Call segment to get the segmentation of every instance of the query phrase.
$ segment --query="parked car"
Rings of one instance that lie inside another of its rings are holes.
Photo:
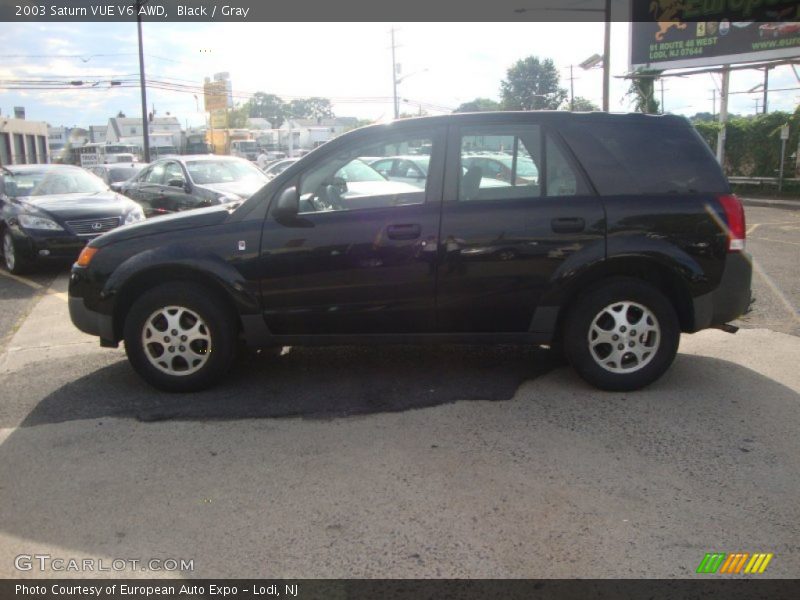
[[[144,168],[149,165],[147,163],[131,162],[129,163],[119,163],[99,165],[87,168],[88,171],[99,177],[112,189],[116,191],[120,191],[120,185],[124,182],[134,177]]]
[[[293,158],[277,160],[271,163],[267,164],[263,170],[266,176],[270,179],[274,178],[299,159]]]
[[[744,211],[706,144],[684,117],[555,112],[462,114],[406,120],[351,131],[295,163],[238,206],[212,207],[123,228],[92,240],[73,268],[69,292],[70,314],[75,326],[113,347],[123,340],[131,365],[146,381],[163,390],[188,391],[210,387],[228,372],[240,339],[254,347],[277,349],[284,345],[396,342],[508,342],[560,346],[573,367],[589,383],[606,390],[634,390],[655,381],[666,371],[676,354],[681,333],[716,327],[734,332],[729,323],[749,309],[752,264],[746,253]],[[425,185],[387,193],[388,181],[372,180],[351,203],[346,198],[366,166],[358,157],[398,156],[423,145],[431,148]],[[493,153],[498,146],[512,151],[512,174],[505,186],[487,185],[480,166],[463,167],[475,152]],[[516,176],[514,165],[527,155],[537,168],[536,182]]]
[[[134,202],[110,190],[105,182],[80,167],[61,165],[21,165],[0,168],[0,234],[5,266],[11,273],[20,274],[30,270],[38,261],[49,260],[74,261],[88,241],[123,224],[133,223],[144,218],[141,208]]]
[[[148,217],[218,204],[243,201],[259,189],[268,181],[267,177],[249,161],[240,158],[211,155],[186,155],[155,161],[134,178],[120,185],[120,191],[142,205]]]

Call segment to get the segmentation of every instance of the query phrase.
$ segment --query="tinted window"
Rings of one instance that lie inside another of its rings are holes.
[[[656,118],[574,120],[564,126],[562,133],[601,194],[664,193],[726,193],[728,185],[710,149],[691,126],[683,120],[675,118]]]
[[[552,136],[548,135],[546,145],[546,194],[548,197],[557,196],[571,196],[581,193],[585,193],[585,190],[580,189],[580,181],[574,169],[566,157],[563,151],[555,141]]]
[[[541,135],[539,126],[535,125],[516,126],[511,130],[506,126],[495,127],[491,126],[468,128],[464,130],[461,142],[461,160],[462,174],[459,187],[459,200],[464,201],[539,197],[541,193],[539,177],[539,162],[538,156],[541,151]]]
[[[415,153],[422,148],[431,146],[432,138],[414,137],[401,138],[395,137],[391,141],[379,142],[366,142],[361,145],[326,158],[302,176],[300,188],[300,211],[305,213],[378,208],[401,205],[420,204],[425,201],[426,177],[420,173],[420,178],[413,184],[391,178],[379,172],[365,160],[374,165],[377,161],[386,160]]]

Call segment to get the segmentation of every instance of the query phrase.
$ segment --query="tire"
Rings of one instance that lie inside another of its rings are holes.
[[[2,236],[3,263],[6,269],[11,273],[17,275],[21,275],[29,272],[32,266],[31,261],[23,256],[19,251],[11,233],[8,229],[4,229]]]
[[[135,301],[125,320],[124,335],[126,354],[135,371],[152,386],[167,392],[190,392],[206,389],[218,383],[228,371],[235,356],[238,330],[236,315],[207,288],[193,283],[182,282],[166,284],[148,291]]]
[[[656,288],[639,280],[620,278],[605,283],[591,290],[579,299],[569,311],[564,329],[564,349],[568,361],[583,379],[597,388],[613,391],[629,391],[639,389],[657,380],[670,366],[677,352],[681,329],[672,303]]]

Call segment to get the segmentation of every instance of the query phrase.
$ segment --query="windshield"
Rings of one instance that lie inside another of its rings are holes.
[[[352,161],[337,171],[335,176],[342,179],[347,182],[383,181],[387,179],[374,169],[359,159]]]
[[[257,150],[257,146],[255,141],[244,141],[242,142],[238,142],[238,145],[241,150],[248,151],[253,151]]]
[[[225,183],[246,180],[253,180],[259,182],[264,182],[268,180],[262,171],[245,161],[233,160],[203,160],[201,161],[186,161],[186,167],[193,181],[198,184],[206,184]]]
[[[42,196],[60,194],[89,193],[99,193],[108,189],[105,183],[94,175],[79,169],[52,170],[16,172],[9,174],[4,172],[3,177],[4,187],[7,194],[14,197],[27,196]]]

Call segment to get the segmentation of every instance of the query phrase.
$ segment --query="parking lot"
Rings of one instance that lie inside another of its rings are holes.
[[[800,576],[800,437],[800,314],[800,211],[747,207],[748,250],[753,254],[755,309],[738,323],[743,329],[734,336],[716,330],[683,336],[679,355],[666,377],[637,393],[603,393],[590,388],[545,349],[470,346],[359,348],[293,348],[274,362],[252,354],[239,360],[229,381],[212,391],[183,396],[157,393],[130,370],[122,349],[106,350],[73,328],[66,313],[66,269],[50,269],[27,278],[0,277],[0,577],[82,576],[86,573],[19,571],[13,566],[16,555],[42,553],[65,558],[173,558],[194,560],[194,571],[177,573],[121,572],[123,576],[256,577],[691,577],[706,552],[774,552],[766,577]]]

